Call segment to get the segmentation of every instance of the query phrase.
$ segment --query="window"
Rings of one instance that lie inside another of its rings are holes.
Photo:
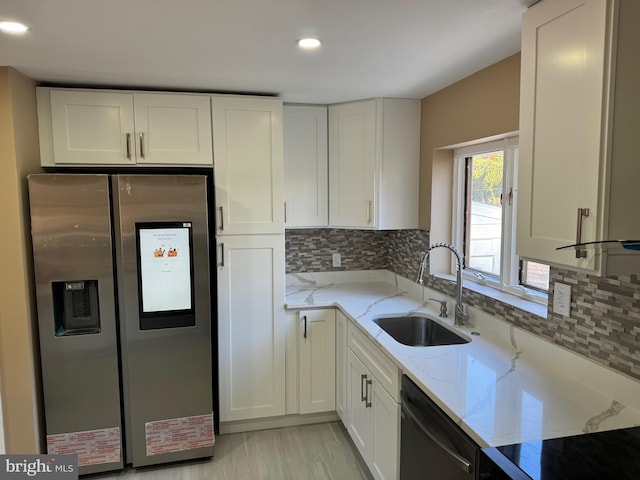
[[[515,253],[516,189],[518,151],[518,137],[511,137],[506,139],[464,147],[454,151],[455,163],[455,177],[453,219],[453,237],[464,253],[465,259],[464,275],[484,283],[508,292],[545,300],[540,294],[548,291],[549,269],[547,265],[519,259]]]

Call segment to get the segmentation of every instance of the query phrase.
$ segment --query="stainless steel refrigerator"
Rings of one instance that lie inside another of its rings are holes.
[[[117,469],[131,463],[134,467],[211,456],[214,442],[212,393],[211,324],[207,197],[207,177],[195,175],[128,175],[42,174],[28,176],[48,454],[78,453],[80,475]]]

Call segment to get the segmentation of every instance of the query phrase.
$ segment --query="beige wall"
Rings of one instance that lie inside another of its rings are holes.
[[[436,149],[519,130],[519,114],[520,54],[518,53],[480,71],[423,99],[422,106],[420,192],[420,227],[429,230],[438,230],[447,231],[446,225],[439,224],[443,221],[437,213],[444,210],[446,206],[439,203],[443,200],[450,201],[451,193],[451,179],[452,158],[450,150],[436,151]],[[444,240],[432,238],[432,242]],[[432,209],[435,214],[432,219]],[[435,219],[437,224],[431,223]]]
[[[31,252],[26,175],[40,170],[35,91],[35,83],[15,70],[8,67],[0,67],[0,183],[0,223],[2,231],[2,274],[0,278],[0,392],[2,396],[2,413],[7,453],[39,453],[41,424],[39,398],[39,361],[37,355],[37,345],[35,307],[33,291]]]

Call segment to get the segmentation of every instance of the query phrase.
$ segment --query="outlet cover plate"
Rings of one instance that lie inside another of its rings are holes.
[[[340,267],[341,265],[341,254],[339,253],[333,253],[332,256],[332,261],[333,267]]]
[[[554,282],[553,312],[564,316],[569,317],[570,315],[571,291],[571,286],[569,285],[558,282]]]

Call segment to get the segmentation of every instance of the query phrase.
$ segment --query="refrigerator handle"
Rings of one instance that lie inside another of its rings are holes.
[[[224,243],[222,242],[220,243],[221,251],[221,260],[219,265],[220,267],[224,267],[225,266],[224,259]]]

